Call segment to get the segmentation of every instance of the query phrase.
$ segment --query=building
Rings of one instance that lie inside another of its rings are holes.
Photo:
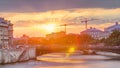
[[[120,25],[117,21],[115,24],[104,29],[104,31],[98,30],[100,29],[92,28],[92,27],[89,29],[82,31],[81,34],[84,34],[82,33],[87,34],[91,36],[96,39],[108,38],[113,31],[116,30],[120,31]]]
[[[111,26],[104,29],[105,33],[106,32],[112,33],[115,29],[116,30],[120,31],[120,25],[117,21],[115,24]]]
[[[7,47],[7,48],[11,46],[13,41],[13,25],[14,24],[10,23],[10,21],[3,19],[5,18],[0,18],[0,47]]]
[[[98,40],[105,38],[107,38],[108,34],[108,33],[95,28],[90,27],[90,28],[85,30],[80,33],[81,34],[87,34],[91,36],[95,39],[100,39]]]
[[[67,34],[63,31],[59,32],[55,32],[54,34],[54,32],[50,34],[46,35],[47,40],[48,39],[54,38],[58,38],[63,37]]]

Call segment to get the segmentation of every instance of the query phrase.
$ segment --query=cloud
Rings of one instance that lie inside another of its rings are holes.
[[[74,9],[60,10],[49,11],[43,12],[27,12],[23,13],[15,12],[10,12],[6,13],[4,12],[0,12],[0,16],[3,17],[5,17],[5,19],[10,20],[14,25],[15,35],[18,35],[18,30],[23,30],[19,35],[23,32],[23,33],[25,32],[24,29],[28,29],[28,27],[30,31],[27,33],[32,34],[33,31],[32,30],[41,31],[40,33],[42,34],[46,34],[46,32],[40,28],[38,29],[36,29],[32,28],[36,25],[46,24],[51,23],[61,24],[65,23],[67,24],[72,23],[76,23],[70,28],[72,32],[72,28],[75,29],[77,28],[75,28],[76,26],[74,25],[78,25],[79,29],[77,30],[78,34],[80,30],[81,31],[80,27],[81,28],[84,27],[84,23],[81,23],[81,20],[84,20],[84,18],[90,19],[95,18],[93,19],[97,19],[99,20],[89,21],[88,23],[89,27],[92,26],[97,28],[104,29],[107,25],[107,23],[111,23],[112,24],[117,21],[120,21],[120,8],[111,9],[99,8],[89,8],[85,9],[78,8]],[[101,27],[97,26],[100,25],[101,25]],[[63,30],[62,28],[61,30]],[[103,26],[104,25],[106,26]]]
[[[95,8],[82,9],[76,8],[78,9],[64,10],[49,11],[43,12],[37,12],[21,13],[0,13],[1,17],[5,17],[6,19],[11,20],[12,23],[15,24],[16,27],[27,26],[31,26],[33,24],[43,24],[47,23],[51,22],[50,23],[54,21],[54,22],[63,23],[70,23],[72,22],[77,23],[75,22],[80,23],[81,21],[81,19],[88,18],[88,19],[95,18],[99,20],[89,21],[91,24],[99,24],[107,22],[112,22],[119,21],[120,19],[120,8],[112,9]]]
[[[91,20],[91,25],[92,23],[95,24],[95,22],[99,22],[97,23],[100,24],[106,22],[112,22],[119,21],[120,19],[120,8],[112,9],[95,8],[89,8],[87,9],[70,9],[73,11],[67,10],[59,10],[53,11],[39,12],[19,13],[0,13],[1,17],[5,17],[6,19],[11,20],[11,22],[17,26],[28,24],[28,25],[33,24],[38,24],[49,23],[50,21],[52,22],[54,21],[62,23],[65,22],[67,23],[72,22],[76,22],[80,23],[81,19],[88,18],[88,19],[95,18],[100,20],[92,21]]]
[[[14,26],[17,27],[30,27],[34,25],[38,25],[39,23],[39,21],[31,21],[27,20],[29,21],[20,20],[19,22],[18,20]]]

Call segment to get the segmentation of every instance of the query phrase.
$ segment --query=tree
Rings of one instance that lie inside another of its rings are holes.
[[[105,45],[116,46],[120,45],[120,31],[114,30],[111,34],[105,41]]]
[[[80,44],[90,44],[94,42],[96,40],[90,36],[91,35],[85,34],[81,34],[80,37]]]

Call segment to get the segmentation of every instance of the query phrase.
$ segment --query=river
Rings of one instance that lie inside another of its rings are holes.
[[[114,57],[101,55],[74,55],[67,57],[66,57],[62,54],[56,53],[54,54],[49,54],[41,56],[38,57],[38,60],[32,60],[25,62],[17,63],[2,65],[0,65],[0,68],[120,68],[120,60],[118,59],[112,59],[116,57]]]

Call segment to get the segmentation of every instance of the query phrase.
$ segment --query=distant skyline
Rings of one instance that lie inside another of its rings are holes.
[[[30,36],[44,36],[49,33],[52,33],[50,32],[49,32],[43,28],[42,27],[41,25],[46,24],[55,24],[57,25],[54,31],[63,31],[64,29],[65,28],[58,25],[62,24],[67,23],[72,23],[70,22],[65,22],[68,20],[72,20],[72,22],[75,22],[74,18],[79,17],[94,18],[96,18],[100,20],[92,21],[88,22],[88,27],[94,27],[98,28],[102,30],[108,26],[115,24],[113,23],[120,20],[120,0],[0,0],[0,16],[12,21],[11,22],[14,24],[14,36],[17,37],[21,36],[22,34],[26,34]],[[80,31],[84,30],[84,23],[82,23],[79,21],[77,21],[77,26],[68,26],[67,28],[67,32],[70,33],[80,33]],[[53,22],[49,21],[52,19],[57,19],[55,22],[51,21]]]

